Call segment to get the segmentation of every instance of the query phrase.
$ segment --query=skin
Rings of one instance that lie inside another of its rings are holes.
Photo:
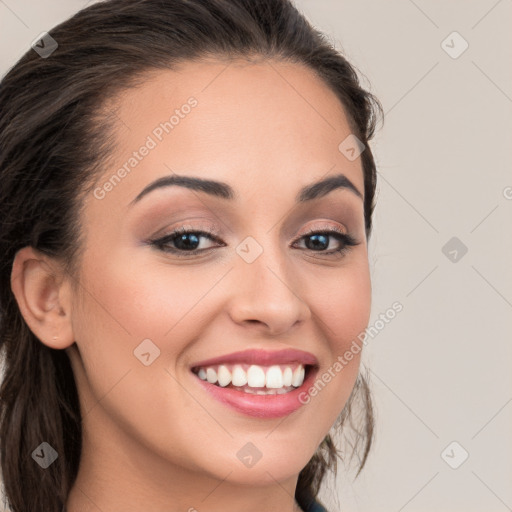
[[[28,247],[18,251],[14,264],[12,287],[29,328],[49,347],[67,350],[77,382],[83,418],[83,448],[78,477],[68,499],[67,512],[131,512],[226,511],[297,510],[294,497],[298,475],[329,431],[350,395],[359,370],[360,352],[309,403],[285,418],[261,419],[246,416],[219,403],[203,390],[188,368],[194,362],[249,348],[279,349],[292,347],[315,353],[323,374],[367,326],[370,313],[371,289],[362,200],[347,189],[338,189],[308,204],[295,205],[295,196],[300,188],[327,176],[344,173],[364,195],[363,173],[360,158],[350,162],[337,147],[351,132],[343,108],[333,92],[306,67],[272,61],[206,61],[183,64],[179,70],[153,72],[142,85],[124,92],[116,100],[115,154],[98,183],[100,187],[145,142],[148,135],[193,95],[199,103],[126,177],[101,199],[88,195],[81,215],[86,244],[80,267],[79,285],[53,260]],[[183,225],[196,229],[218,229],[222,245],[203,237],[200,248],[215,248],[208,254],[180,258],[145,244]],[[231,202],[177,186],[155,190],[129,208],[129,203],[153,180],[173,173],[225,181],[231,185],[241,199]],[[330,236],[328,249],[308,249],[303,235],[309,227],[320,230],[335,227],[348,231],[360,242],[341,256],[321,254],[339,247],[337,239]],[[263,253],[249,265],[234,250],[249,235],[263,247]],[[147,337],[159,348],[161,355],[146,367],[132,353]],[[249,469],[235,455],[249,441],[263,454],[260,460]]]

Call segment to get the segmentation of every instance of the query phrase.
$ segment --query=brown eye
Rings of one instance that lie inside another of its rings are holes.
[[[306,248],[314,252],[327,255],[337,254],[338,255],[343,254],[348,251],[350,247],[358,245],[359,243],[352,235],[331,229],[326,230],[314,230],[307,233],[300,238],[300,240],[304,239]],[[328,251],[324,250],[329,246],[329,238],[333,238],[338,241],[339,247],[336,249]]]
[[[160,250],[181,256],[190,256],[210,250],[213,247],[202,248],[198,248],[201,242],[201,239],[206,238],[220,244],[220,240],[213,234],[209,232],[201,230],[189,230],[182,227],[156,240],[151,241],[149,244],[156,247]]]

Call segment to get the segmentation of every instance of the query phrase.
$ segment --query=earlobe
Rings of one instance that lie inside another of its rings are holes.
[[[69,282],[57,262],[28,245],[17,252],[14,259],[11,275],[11,287],[21,313],[29,328],[40,341],[51,348],[58,349],[64,349],[74,343],[70,314],[71,310],[69,287]]]

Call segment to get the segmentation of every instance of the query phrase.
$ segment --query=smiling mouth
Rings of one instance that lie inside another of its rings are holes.
[[[251,364],[221,364],[202,367],[195,367],[190,370],[200,379],[221,388],[231,389],[249,394],[268,395],[285,394],[302,386],[314,366],[295,362],[296,363],[280,364],[266,366]]]

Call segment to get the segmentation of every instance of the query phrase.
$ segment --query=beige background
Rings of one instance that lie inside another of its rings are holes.
[[[512,239],[511,232],[512,204],[512,66],[511,0],[493,0],[437,2],[422,0],[297,0],[296,4],[318,28],[325,32],[359,69],[383,104],[387,118],[373,145],[379,169],[378,203],[370,248],[374,296],[371,325],[397,300],[404,309],[368,343],[364,360],[370,369],[377,412],[377,439],[367,467],[356,481],[341,465],[339,473],[320,494],[332,511],[425,512],[497,512],[512,510],[512,371]],[[23,54],[36,37],[87,4],[77,0],[0,0],[0,71],[1,75]],[[461,465],[465,451],[469,456]]]

